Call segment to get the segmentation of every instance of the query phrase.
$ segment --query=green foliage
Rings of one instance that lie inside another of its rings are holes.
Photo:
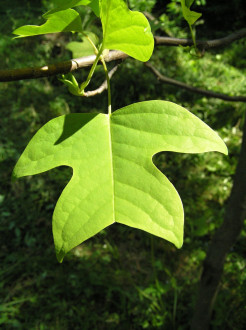
[[[135,104],[111,113],[111,101],[110,86],[108,86],[108,115],[69,115],[52,120],[37,133],[26,149],[15,167],[13,174],[13,178],[40,173],[61,165],[71,166],[74,170],[72,179],[59,200],[54,213],[53,232],[57,257],[60,263],[68,251],[113,223],[117,222],[141,229],[166,239],[181,248],[183,241],[183,208],[178,194],[168,180],[157,171],[150,160],[154,154],[163,150],[188,153],[215,151],[227,152],[226,147],[221,139],[209,128],[197,118],[184,109],[174,104],[155,101]],[[103,41],[98,50],[91,39],[87,36],[97,54],[96,59],[85,82],[80,87],[74,76],[60,79],[69,89],[72,94],[81,96],[93,76],[98,60],[102,60],[108,83],[109,79],[106,66],[101,55],[104,49],[118,49],[141,61],[147,61],[153,52],[154,40],[147,19],[140,13],[130,11],[123,0],[100,0],[100,15],[103,31]],[[77,19],[79,14],[66,6],[83,5],[87,3],[74,1],[67,2],[59,1],[60,7],[46,15],[47,23],[39,27],[25,26],[14,31],[21,36],[64,31],[81,31]],[[98,160],[95,167],[95,154]],[[71,20],[71,14],[77,17]],[[103,169],[104,176],[100,175]]]
[[[104,48],[120,50],[141,61],[147,61],[151,57],[154,46],[154,39],[148,21],[142,13],[130,11],[123,0],[101,0],[101,9],[100,14],[103,30],[103,46]]]
[[[83,5],[84,6],[88,6],[86,5],[92,6],[92,8],[96,11],[94,11],[99,17],[99,0],[68,0],[70,1],[62,0],[53,0],[52,2],[54,3],[56,7],[43,15],[44,18],[48,18],[51,14],[71,8]]]
[[[53,231],[58,261],[62,261],[66,253],[71,249],[113,223],[117,222],[144,230],[173,242],[177,247],[181,247],[183,242],[183,210],[181,201],[176,191],[167,179],[158,172],[150,160],[154,154],[163,150],[188,153],[215,151],[227,152],[226,146],[217,135],[196,117],[184,109],[174,104],[161,101],[151,101],[143,103],[138,103],[116,111],[111,116],[105,115],[73,114],[56,118],[44,126],[31,141],[16,165],[13,174],[15,178],[40,173],[61,165],[67,165],[73,167],[73,177],[58,202],[54,212],[53,225]]]
[[[64,32],[82,32],[82,25],[80,16],[77,12],[72,9],[68,9],[66,10],[57,12],[48,16],[47,22],[40,26],[30,25],[23,26],[13,31],[13,34],[15,34],[19,37],[23,37],[32,36],[51,33]]]
[[[16,161],[30,139],[41,126],[54,117],[75,112],[87,112],[98,113],[107,107],[106,93],[90,98],[73,97],[55,77],[0,84],[0,133],[0,195],[0,239],[1,244],[0,257],[0,329],[78,329],[82,323],[83,330],[98,329],[186,329],[190,323],[204,253],[215,230],[223,220],[225,205],[231,189],[241,141],[242,114],[246,104],[212,99],[162,84],[139,62],[127,58],[112,79],[112,103],[119,108],[134,102],[161,98],[181,104],[218,131],[226,143],[230,152],[228,157],[215,153],[208,153],[191,155],[168,152],[157,154],[153,159],[154,164],[166,175],[180,193],[185,211],[185,234],[183,248],[178,250],[165,240],[154,237],[154,259],[153,264],[150,245],[151,235],[119,224],[109,227],[70,252],[62,264],[57,265],[54,258],[51,222],[52,213],[60,193],[71,177],[71,167],[59,167],[48,172],[11,183],[9,177]],[[217,49],[214,53],[207,52],[199,61],[181,48],[162,47],[155,50],[151,61],[166,75],[196,86],[236,95],[245,95],[245,40],[240,40],[224,49]],[[27,67],[69,59],[72,55],[65,49],[67,42],[82,38],[72,34],[52,35],[12,40],[8,37],[13,29],[29,22],[33,22],[52,6],[49,0],[45,8],[40,1],[14,0],[9,3],[7,12],[0,6],[0,62],[2,68]],[[245,314],[246,294],[245,268],[246,234],[245,229],[226,261],[224,274],[213,314],[211,329],[243,329],[246,321]],[[209,25],[205,20],[203,39],[223,37],[237,26],[242,27],[245,21],[234,15],[235,7],[225,3],[209,2],[205,9],[213,13],[216,5],[217,15],[206,16],[210,24],[218,24],[208,35]],[[162,30],[155,32],[162,34],[165,29],[173,36],[187,37],[183,22],[177,15],[166,11],[160,0],[153,14],[166,12]],[[89,88],[94,89],[103,81],[102,69],[99,65]],[[86,78],[88,70],[84,69],[75,74],[77,79]],[[84,23],[89,15],[85,12],[86,6],[79,8]],[[97,23],[86,28],[100,35]],[[221,14],[225,7],[230,9],[230,16]],[[202,25],[197,28],[200,37]],[[156,281],[155,272],[160,285]]]
[[[129,5],[131,9],[143,12],[148,11],[146,12],[151,12],[156,2],[156,0],[147,0],[149,1],[143,0],[129,0]]]
[[[95,50],[92,45],[88,38],[93,42],[95,46],[97,46],[99,41],[98,37],[93,33],[89,32],[85,32],[86,34],[87,35],[82,37],[82,42],[76,41],[69,42],[66,46],[66,49],[70,50],[72,53],[73,58],[77,58],[83,56],[87,56],[95,54]]]
[[[189,25],[193,25],[201,16],[203,14],[195,12],[190,10],[191,5],[193,4],[194,0],[181,0],[181,3],[183,15],[186,21],[187,21]]]

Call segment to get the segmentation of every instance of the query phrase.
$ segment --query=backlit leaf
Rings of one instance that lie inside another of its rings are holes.
[[[100,17],[102,22],[104,42],[103,43],[104,48],[120,50],[133,57],[141,61],[148,61],[152,54],[154,45],[154,40],[148,20],[145,17],[142,13],[129,10],[124,0],[100,0]]]
[[[227,148],[218,135],[202,121],[183,108],[170,102],[158,101],[149,101],[131,105],[116,111],[112,115],[100,114],[72,114],[61,116],[50,121],[39,130],[29,143],[16,165],[13,174],[14,178],[41,173],[58,166],[65,165],[73,168],[73,176],[58,200],[53,217],[53,233],[58,261],[62,261],[65,254],[71,249],[97,233],[104,228],[116,222],[143,230],[172,242],[179,248],[183,245],[183,209],[181,200],[176,190],[166,177],[156,168],[152,162],[153,155],[161,151],[170,151],[188,153],[198,153],[212,151],[227,153]]]
[[[201,16],[203,14],[195,12],[190,10],[190,7],[194,1],[195,0],[181,0],[181,3],[183,15],[185,19],[188,23],[189,25],[193,25]]]
[[[68,9],[64,11],[60,11],[48,16],[46,23],[40,26],[30,25],[26,25],[16,29],[13,33],[14,34],[18,35],[18,37],[23,37],[32,36],[51,33],[66,32],[82,32],[82,25],[80,16],[74,9]]]

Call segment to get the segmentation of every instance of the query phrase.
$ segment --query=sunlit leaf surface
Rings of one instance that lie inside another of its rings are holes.
[[[58,166],[65,165],[73,168],[73,176],[58,200],[53,217],[53,232],[58,261],[62,261],[66,253],[71,249],[97,233],[104,228],[116,222],[140,229],[163,238],[175,244],[178,248],[182,246],[183,240],[183,208],[179,195],[171,183],[153,164],[152,158],[155,153],[162,151],[170,151],[188,153],[198,153],[212,151],[228,152],[224,143],[217,134],[198,118],[183,108],[170,102],[158,101],[149,101],[131,105],[116,111],[112,115],[100,114],[71,114],[59,117],[50,121],[39,130],[30,142],[17,163],[13,173],[14,178],[41,173]]]

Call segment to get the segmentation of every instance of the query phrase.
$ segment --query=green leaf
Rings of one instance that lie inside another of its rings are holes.
[[[73,56],[73,58],[79,58],[77,57],[87,56],[95,54],[94,48],[93,47],[86,37],[82,37],[82,42],[76,42],[76,41],[68,43],[66,46],[66,49],[70,50],[72,52]],[[95,45],[97,45],[99,41],[97,36],[93,33],[87,33],[88,37],[92,40]]]
[[[156,168],[152,162],[153,155],[161,151],[170,151],[188,153],[198,153],[212,151],[219,151],[226,154],[227,149],[224,143],[216,133],[198,118],[183,108],[170,102],[158,101],[149,101],[131,105],[116,111],[112,115],[100,114],[71,114],[59,117],[50,121],[39,130],[29,143],[15,167],[13,174],[14,178],[40,173],[62,165],[71,166],[73,170],[73,176],[58,200],[53,217],[53,232],[57,256],[60,263],[68,251],[97,233],[104,228],[116,222],[140,229],[168,240],[180,248],[183,243],[183,210],[182,203],[178,194],[173,186],[163,174]]]
[[[189,8],[190,8],[194,1],[195,0],[185,0],[185,5]]]
[[[60,11],[48,16],[46,23],[40,26],[30,25],[23,26],[17,29],[12,33],[18,35],[18,37],[23,37],[32,36],[51,33],[66,32],[82,32],[82,24],[80,16],[74,9],[68,9],[64,11]]]
[[[189,25],[193,25],[201,16],[203,14],[195,12],[190,10],[190,8],[194,0],[181,0],[181,3],[183,15],[185,19],[188,23]]]
[[[81,5],[86,6],[90,6],[96,15],[99,16],[99,0],[53,0],[53,4],[54,3],[56,7],[43,15],[44,18],[48,18],[51,14],[61,11],[71,8],[76,7]]]
[[[95,14],[95,15],[99,17],[100,15],[99,0],[92,0],[89,6],[90,6],[93,11]]]
[[[148,61],[152,54],[154,46],[154,40],[149,23],[143,14],[139,12],[134,12],[128,9],[124,0],[100,0],[100,17],[102,22],[103,32],[103,46],[104,48],[120,50],[140,61]]]

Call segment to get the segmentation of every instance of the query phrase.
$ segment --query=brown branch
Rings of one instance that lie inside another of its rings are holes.
[[[87,67],[92,65],[96,57],[95,54],[91,56],[83,57],[45,66],[32,68],[14,69],[4,70],[0,70],[0,82],[16,81],[20,80],[29,79],[33,79],[52,76],[60,74],[65,74],[82,68]],[[197,47],[204,50],[227,45],[237,40],[246,36],[246,29],[242,29],[223,38],[214,40],[206,41],[197,40]],[[155,36],[155,45],[172,46],[190,46],[193,44],[191,39],[183,39],[167,37]],[[105,61],[108,62],[126,58],[129,56],[124,53],[120,51],[110,51],[106,57],[105,55]]]
[[[173,85],[187,90],[191,92],[196,93],[203,95],[207,97],[211,97],[221,99],[227,101],[231,101],[238,102],[236,101],[242,102],[246,102],[246,96],[231,96],[224,94],[206,90],[200,89],[184,83],[167,77],[161,74],[153,65],[146,61],[145,66],[146,66],[157,76],[158,80],[159,80],[167,84]]]
[[[81,68],[88,67],[92,65],[96,58],[96,55],[90,55],[92,56],[80,57],[82,58],[73,59],[55,64],[48,65],[40,67],[30,68],[16,69],[4,70],[0,70],[0,82],[17,81],[19,80],[40,78],[52,76],[60,74],[66,74],[72,72]],[[105,61],[108,62],[125,59],[128,55],[120,51],[110,51],[104,58]]]
[[[218,47],[222,47],[232,43],[233,42],[239,39],[246,37],[246,28],[244,28],[229,35],[225,37],[218,39],[210,40],[206,41],[200,40],[196,40],[196,44],[199,49],[204,50],[210,49]],[[155,36],[155,43],[156,45],[177,46],[192,46],[194,42],[190,39],[183,39],[167,37]]]
[[[105,80],[101,86],[95,90],[86,92],[82,95],[86,97],[91,97],[102,93],[103,91],[107,89],[108,85],[107,84],[107,80]],[[111,71],[110,69],[109,75],[108,73],[109,79],[111,79],[113,75],[117,70],[119,65],[116,65]]]

